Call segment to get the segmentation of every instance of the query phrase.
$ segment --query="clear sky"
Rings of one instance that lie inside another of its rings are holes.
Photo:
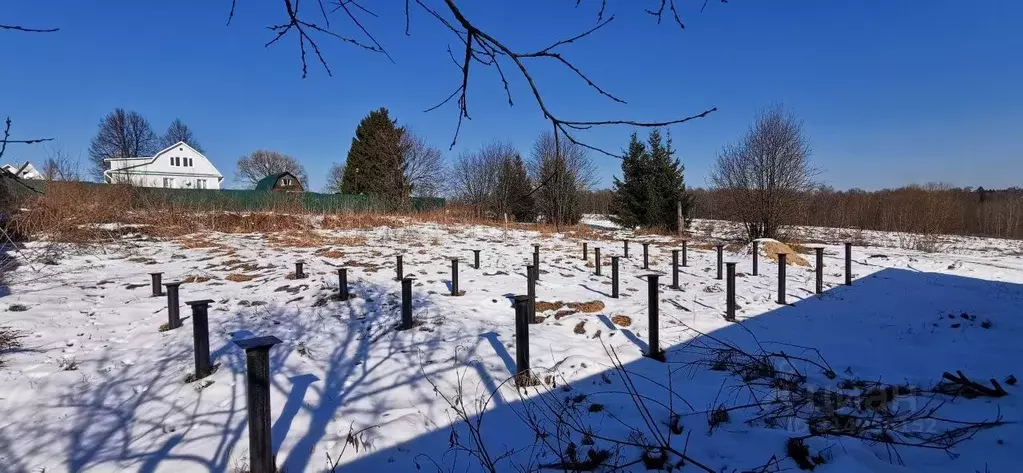
[[[551,107],[566,119],[630,118],[655,120],[687,115],[715,106],[720,110],[704,119],[670,128],[691,186],[704,186],[716,151],[743,133],[758,110],[779,101],[803,118],[823,180],[835,187],[872,189],[935,181],[992,188],[1023,184],[1023,2],[1012,0],[954,1],[890,0],[731,0],[727,5],[711,0],[701,14],[702,0],[676,0],[686,24],[684,32],[668,21],[660,25],[642,11],[659,3],[655,0],[608,0],[616,21],[600,32],[562,51],[603,87],[629,101],[624,106],[602,98],[565,71],[537,62],[536,77]],[[319,42],[335,74],[330,78],[313,62],[308,78],[302,80],[297,39],[291,36],[268,48],[262,47],[273,35],[265,26],[283,21],[285,13],[282,0],[239,0],[234,22],[225,27],[230,0],[1,0],[0,23],[61,28],[48,35],[0,31],[0,116],[12,116],[16,137],[53,137],[84,162],[99,119],[117,106],[142,112],[159,133],[177,116],[192,128],[214,164],[230,179],[238,157],[261,147],[292,154],[307,167],[314,190],[322,187],[330,163],[344,161],[357,122],[370,110],[384,105],[399,120],[442,149],[447,159],[493,139],[509,140],[527,155],[535,136],[550,128],[529,96],[524,81],[507,66],[516,105],[509,108],[495,73],[477,68],[471,76],[469,102],[472,119],[464,124],[457,145],[449,150],[457,115],[454,106],[423,113],[454,90],[461,77],[445,49],[459,44],[452,34],[418,9],[413,11],[410,38],[404,35],[404,2],[397,0],[361,0],[377,17],[361,17],[394,60],[319,36]],[[514,50],[536,49],[594,26],[599,0],[551,0],[459,1],[466,15]],[[620,151],[632,129],[621,127],[594,130],[581,135],[592,144]],[[620,160],[595,155],[603,188],[620,169]],[[43,147],[10,148],[6,160],[44,160]],[[354,36],[358,34],[344,16],[333,16],[333,28]],[[303,0],[308,19],[318,21],[313,0]],[[443,8],[439,0],[423,0]]]

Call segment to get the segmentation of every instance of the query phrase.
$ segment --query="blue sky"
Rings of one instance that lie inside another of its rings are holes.
[[[991,188],[1023,184],[1023,2],[1005,0],[976,2],[896,0],[844,1],[711,1],[701,14],[702,0],[677,0],[687,29],[666,22],[659,25],[642,10],[659,2],[608,0],[614,23],[562,52],[603,87],[629,101],[624,105],[607,101],[562,69],[537,61],[533,70],[548,104],[564,119],[626,118],[656,120],[692,114],[716,106],[719,111],[701,120],[670,128],[691,186],[704,186],[716,151],[742,134],[759,109],[780,102],[803,118],[822,180],[835,187],[872,189],[936,181]],[[520,76],[509,73],[516,106],[508,107],[497,75],[481,68],[473,69],[469,98],[471,120],[464,124],[456,146],[449,150],[457,115],[453,106],[423,113],[454,90],[461,78],[445,48],[459,46],[452,34],[419,10],[413,11],[410,37],[405,37],[402,0],[362,0],[377,16],[362,19],[395,60],[321,37],[318,41],[335,74],[330,78],[312,61],[308,78],[302,80],[296,38],[263,48],[272,35],[265,27],[285,18],[281,0],[239,0],[233,24],[225,26],[230,0],[180,0],[173,2],[129,0],[3,0],[0,23],[61,28],[60,32],[44,35],[0,31],[0,116],[12,116],[16,137],[52,136],[84,162],[99,119],[117,106],[142,112],[160,133],[177,116],[193,128],[208,155],[230,180],[238,157],[262,147],[292,154],[307,167],[313,188],[320,189],[330,163],[344,161],[357,122],[370,110],[385,105],[397,119],[443,150],[446,159],[493,139],[510,140],[526,155],[538,133],[549,130]],[[599,0],[586,1],[577,9],[574,0],[461,1],[465,15],[516,51],[535,49],[594,26]],[[617,150],[624,146],[631,128],[596,129],[580,135],[593,145]],[[617,159],[594,155],[604,187],[621,168]],[[42,146],[10,148],[6,160],[44,160]],[[350,22],[335,15],[334,29],[357,36]],[[309,19],[317,21],[312,0],[304,0]]]

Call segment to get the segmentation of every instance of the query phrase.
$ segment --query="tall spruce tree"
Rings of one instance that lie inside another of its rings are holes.
[[[686,219],[691,219],[692,196],[687,192],[684,181],[684,167],[676,156],[669,133],[662,144],[660,132],[655,128],[649,135],[650,159],[650,172],[652,197],[649,208],[650,213],[647,220],[647,225],[658,227],[671,231],[678,231],[678,205],[681,201],[681,210]]]
[[[612,202],[612,210],[615,214],[614,221],[627,228],[644,227],[655,227],[672,231],[678,231],[677,206],[681,200],[682,210],[688,222],[693,199],[685,189],[684,176],[684,167],[676,157],[670,135],[665,140],[658,129],[653,129],[648,137],[646,144],[640,142],[636,134],[632,135],[622,163],[622,179],[614,178],[614,198]]]
[[[404,129],[397,126],[396,121],[391,119],[386,108],[381,108],[370,113],[358,124],[346,161],[340,188],[342,193],[371,195],[382,198],[392,205],[397,206],[407,203],[410,189],[405,177],[405,165],[401,143]]]
[[[638,140],[637,134],[633,132],[622,162],[622,180],[614,176],[614,195],[611,208],[614,215],[612,219],[621,226],[628,228],[633,228],[647,224],[647,209],[649,205],[648,175],[650,158],[645,145]]]

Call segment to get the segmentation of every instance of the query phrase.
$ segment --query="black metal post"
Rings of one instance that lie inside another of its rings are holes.
[[[852,242],[845,242],[845,285],[852,285]]]
[[[629,239],[625,239],[624,242],[624,256],[625,258],[629,258]]]
[[[601,267],[600,248],[598,247],[594,249],[595,261],[594,260],[595,268],[595,275],[601,276]]]
[[[301,279],[305,278],[305,275],[303,269],[304,262],[299,261],[295,263],[295,278],[297,279]]]
[[[679,289],[679,271],[678,267],[679,263],[679,249],[672,249],[672,265],[671,263],[672,270],[672,289]]]
[[[476,249],[472,251],[474,252],[474,268],[479,270],[480,266],[480,251],[482,250]]]
[[[528,376],[529,368],[529,311],[528,306],[529,296],[517,295],[514,300],[515,314],[516,364],[515,370],[516,380],[527,381],[520,377]]]
[[[682,257],[681,266],[683,267],[687,267],[687,241],[683,239],[682,244]]]
[[[726,320],[731,321],[735,320],[735,292],[736,262],[726,262],[727,269],[726,290]]]
[[[409,278],[403,278],[401,282],[402,286],[402,319],[400,327],[400,330],[407,330],[412,328],[412,285],[413,279]]]
[[[250,462],[248,472],[253,473],[276,473],[275,460],[273,453],[271,421],[269,351],[272,346],[282,342],[275,336],[266,336],[236,341],[235,343],[246,351],[246,391],[248,418]]]
[[[527,296],[529,299],[527,303],[528,315],[529,323],[536,323],[535,305],[536,299],[535,283],[536,283],[535,275],[536,267],[528,264],[526,267],[527,279]]]
[[[664,357],[659,347],[659,287],[658,283],[659,279],[659,275],[651,274],[647,276],[648,281],[649,311],[649,344],[647,356],[655,360],[663,361]]]
[[[401,282],[404,278],[403,267],[403,258],[400,254],[396,256],[396,280]]]
[[[176,329],[182,326],[179,312],[179,286],[183,283],[179,282],[171,282],[169,283],[165,283],[168,309],[168,330]]]
[[[758,262],[759,258],[758,251],[758,241],[753,239],[752,244],[752,275],[757,276],[758,274]]]
[[[649,244],[648,242],[644,242],[642,243],[643,249],[643,269],[649,269],[649,256],[648,252]]]
[[[588,261],[588,244],[587,242],[583,242],[583,257],[584,261]]]
[[[717,254],[716,277],[717,280],[721,280],[723,277],[723,245],[719,244],[716,247]]]
[[[162,284],[161,282],[162,278],[162,272],[152,272],[154,273],[149,273],[151,277],[151,281],[152,297],[158,297],[163,295]]]
[[[196,380],[203,378],[211,374],[212,365],[210,360],[209,343],[208,316],[208,305],[215,301],[210,299],[185,302],[191,307],[192,311],[193,336],[194,342],[195,376]]]
[[[341,301],[345,301],[349,299],[349,291],[347,277],[347,268],[338,268],[339,282],[339,298]]]
[[[619,298],[619,256],[611,256],[611,268],[612,298]]]
[[[540,244],[534,244],[533,263],[535,273],[535,279],[538,280],[540,272],[539,269],[539,252]]]
[[[783,253],[777,254],[779,267],[778,274],[778,304],[786,305],[786,291],[785,287],[786,273],[786,263],[787,255]]]
[[[458,263],[459,261],[456,257],[451,260],[452,271],[451,282],[452,282],[451,295],[454,296],[459,296],[458,279]]]
[[[823,292],[823,256],[824,248],[818,247],[814,249],[816,253],[815,284],[815,293],[819,295]]]

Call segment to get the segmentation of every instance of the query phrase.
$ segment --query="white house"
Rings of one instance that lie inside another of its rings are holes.
[[[224,177],[204,155],[183,142],[179,142],[159,152],[154,157],[110,158],[104,160],[108,165],[108,170],[104,171],[104,178],[107,183],[128,183],[139,186],[190,189],[219,189]]]
[[[7,164],[0,166],[0,169],[9,173],[22,179],[41,179],[42,175],[28,162],[26,162],[19,167]]]

